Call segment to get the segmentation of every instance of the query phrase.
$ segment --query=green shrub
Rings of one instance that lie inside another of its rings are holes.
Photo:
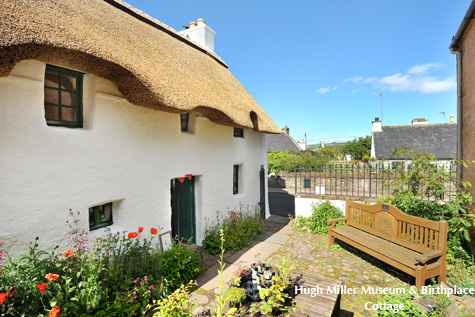
[[[240,250],[249,245],[251,241],[263,232],[264,226],[262,221],[257,215],[247,216],[235,212],[231,212],[229,217],[220,224],[212,228],[207,230],[203,243],[203,247],[209,254],[216,255],[219,253],[220,243],[219,231],[222,229],[226,238],[224,245],[224,251],[235,251]]]
[[[200,272],[200,257],[196,252],[191,250],[184,245],[179,243],[173,245],[170,249],[161,254],[159,264],[159,274],[165,279],[168,286],[171,290],[175,290],[182,285],[187,283],[196,278]]]
[[[230,305],[230,306],[234,306],[238,305],[243,302],[246,298],[246,292],[244,288],[240,287],[231,287],[225,291],[224,297],[224,301]]]
[[[150,310],[153,314],[154,317],[192,317],[192,306],[190,300],[190,291],[194,284],[186,284],[188,285],[183,285],[166,298],[156,301]]]
[[[475,264],[473,261],[471,265],[466,265],[463,260],[457,259],[459,260],[453,260],[449,267],[449,283],[458,287],[465,288],[471,288],[475,289]],[[475,296],[474,294],[470,296]]]
[[[0,307],[0,316],[46,316],[53,308],[61,311],[61,316],[144,316],[146,307],[155,300],[163,298],[181,285],[193,279],[199,274],[200,260],[199,255],[180,244],[173,245],[168,251],[162,252],[152,246],[154,237],[128,237],[125,233],[108,235],[97,240],[93,250],[87,252],[82,249],[69,249],[61,255],[56,248],[47,252],[39,249],[38,238],[24,255],[17,257],[9,257],[0,270],[0,297],[4,302]]]
[[[326,163],[335,158],[335,155],[326,151],[320,152],[307,151],[303,152],[276,152],[268,153],[268,167],[269,171],[275,173],[283,171],[294,171],[297,169],[310,169],[318,167]]]
[[[325,202],[319,205],[314,205],[312,208],[312,215],[309,217],[297,217],[295,223],[296,228],[299,230],[304,230],[320,234],[324,234],[328,233],[328,220],[330,219],[342,217],[342,212],[337,208],[332,205],[328,202]]]
[[[402,303],[403,307],[400,311],[392,310],[378,310],[377,317],[394,317],[398,316],[417,317],[443,317],[447,316],[447,308],[451,303],[447,296],[442,294],[440,295],[430,295],[424,296],[414,293],[412,293],[407,288],[405,294],[392,294],[384,295],[381,303],[395,304],[398,305]],[[428,299],[435,304],[431,311],[428,313],[415,303],[417,298],[421,298]]]

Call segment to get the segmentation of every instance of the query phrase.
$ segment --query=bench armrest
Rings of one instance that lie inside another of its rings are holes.
[[[427,263],[432,260],[436,259],[442,256],[442,251],[436,250],[428,252],[427,252],[420,255],[416,257],[416,261],[418,265],[419,264],[423,265]]]
[[[346,218],[344,217],[339,218],[329,219],[327,222],[329,228],[333,228],[335,227],[337,223],[344,222],[346,222]]]

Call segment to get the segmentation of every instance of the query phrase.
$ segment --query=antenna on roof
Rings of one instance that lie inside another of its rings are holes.
[[[382,121],[383,119],[383,113],[384,115],[383,108],[383,93],[381,90],[378,94],[379,95],[379,99],[380,113],[380,117]]]

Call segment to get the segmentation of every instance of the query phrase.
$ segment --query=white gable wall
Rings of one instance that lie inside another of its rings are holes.
[[[54,244],[62,240],[67,229],[64,224],[68,208],[81,212],[83,226],[88,228],[88,207],[114,200],[114,230],[134,230],[138,225],[163,227],[166,231],[171,227],[170,179],[190,173],[198,176],[196,188],[198,242],[203,236],[205,225],[215,219],[218,211],[222,213],[240,206],[255,208],[259,200],[259,167],[266,164],[266,154],[263,134],[246,129],[244,139],[234,138],[232,128],[215,124],[204,118],[197,118],[194,134],[181,133],[178,114],[167,113],[133,105],[121,97],[113,83],[89,74],[84,78],[84,129],[78,129],[47,126],[44,118],[43,93],[44,63],[33,61],[23,61],[17,65],[11,75],[0,80],[0,240],[7,240],[9,247],[22,248],[36,236],[44,243]],[[242,164],[243,194],[232,195],[233,164]],[[93,236],[104,232],[103,228],[92,232]]]

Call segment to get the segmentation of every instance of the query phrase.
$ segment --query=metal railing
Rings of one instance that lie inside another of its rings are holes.
[[[408,170],[408,163],[380,161],[367,162],[369,163],[362,162],[354,163],[346,162],[330,163],[315,167],[311,169],[299,169],[288,172],[280,172],[276,174],[276,179],[270,183],[279,184],[288,192],[295,195],[327,199],[376,200],[393,194],[398,187],[402,178]],[[443,168],[448,176],[445,180],[443,197],[440,200],[449,201],[455,196],[457,189],[457,165],[450,161],[440,162],[434,162],[434,167],[438,170]]]

